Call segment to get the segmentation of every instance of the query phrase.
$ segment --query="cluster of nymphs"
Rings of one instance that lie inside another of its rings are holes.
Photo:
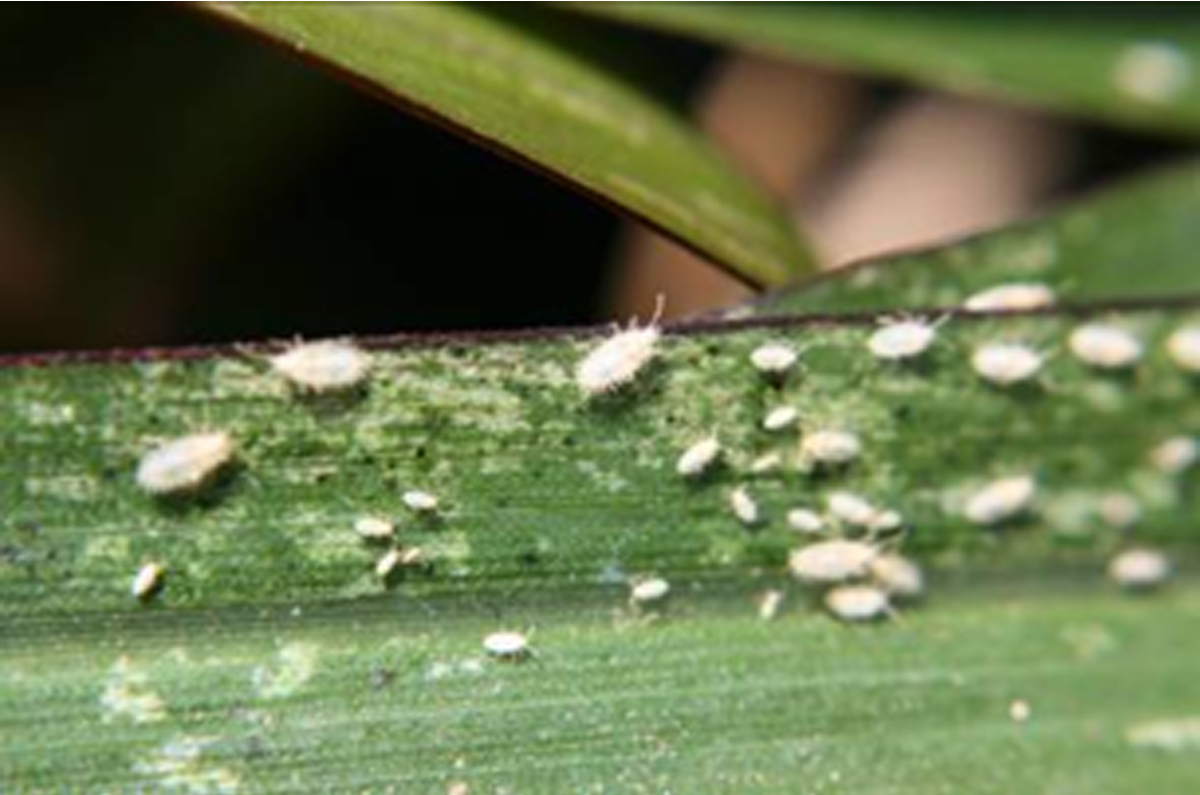
[[[192,496],[209,487],[234,460],[237,446],[231,436],[224,431],[205,431],[173,439],[151,450],[142,457],[136,472],[136,482],[147,492],[156,497],[169,499]],[[371,368],[371,355],[348,341],[328,340],[309,343],[299,343],[270,358],[271,369],[299,394],[311,396],[327,396],[355,391],[364,384]],[[353,531],[364,543],[380,550],[373,571],[385,585],[405,570],[425,567],[427,560],[421,546],[397,543],[396,522],[386,517],[367,515],[354,522]],[[168,566],[162,561],[146,562],[135,574],[131,586],[131,593],[136,599],[149,600],[163,588]],[[414,489],[401,493],[399,500],[407,513],[428,521],[439,517],[439,498],[426,491]]]
[[[807,540],[790,555],[787,568],[799,582],[819,590],[827,610],[844,621],[869,621],[893,615],[897,601],[918,599],[925,585],[920,567],[899,553],[906,525],[900,513],[852,492],[836,491],[827,496],[824,512],[800,505],[786,512],[787,525]],[[632,383],[654,358],[661,333],[655,321],[620,330],[591,351],[576,368],[576,383],[588,398],[608,396]],[[1066,345],[1073,356],[1085,366],[1103,371],[1122,371],[1134,367],[1144,355],[1144,343],[1128,329],[1102,323],[1084,323],[1072,331]],[[969,496],[962,509],[962,518],[979,527],[996,527],[1030,512],[1039,487],[1033,474],[1017,473],[990,482]],[[975,374],[995,388],[1008,389],[1036,379],[1046,360],[1046,354],[1024,341],[1000,340],[978,346],[969,359]],[[865,342],[870,355],[883,362],[903,363],[919,359],[936,343],[939,323],[909,317],[885,322]],[[837,474],[861,456],[864,444],[856,433],[843,428],[811,428],[799,435],[798,462],[803,471]],[[971,296],[963,306],[968,312],[1007,312],[1043,309],[1053,305],[1055,298],[1049,287],[1034,282],[999,285]],[[1170,563],[1160,551],[1135,547],[1119,553],[1109,564],[1108,575],[1124,588],[1143,589],[1159,586],[1170,574]],[[684,449],[675,464],[679,477],[699,480],[721,460],[724,451],[719,435],[711,432]],[[799,361],[799,351],[782,341],[760,345],[750,355],[750,365],[766,378],[780,384]],[[1200,460],[1200,442],[1182,435],[1165,441],[1151,452],[1152,464],[1167,475],[1178,474]],[[1200,374],[1200,325],[1178,328],[1164,343],[1168,356],[1189,375]],[[765,521],[759,504],[745,484],[729,491],[729,509],[740,524],[754,528]],[[781,405],[768,410],[760,427],[771,434],[796,429],[801,416],[795,406]],[[1127,527],[1138,507],[1131,497],[1117,494],[1101,508],[1110,523]],[[784,461],[778,453],[767,453],[751,463],[750,471],[757,474],[778,468]],[[765,593],[759,611],[767,619],[776,614],[784,594],[776,590]],[[667,594],[667,582],[656,578],[634,586],[634,602],[641,587],[658,600]]]

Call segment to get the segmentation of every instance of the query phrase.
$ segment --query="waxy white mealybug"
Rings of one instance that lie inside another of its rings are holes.
[[[1055,302],[1055,294],[1048,286],[1038,283],[1009,283],[995,286],[973,294],[965,301],[964,306],[967,310],[975,312],[992,311],[1026,311],[1051,307]]]
[[[1171,359],[1178,367],[1191,374],[1200,374],[1200,326],[1186,326],[1176,329],[1167,339],[1165,347]]]
[[[795,425],[799,418],[799,412],[793,406],[781,406],[773,409],[767,414],[762,423],[764,429],[771,432],[776,432],[785,430]]]
[[[1150,459],[1154,467],[1165,474],[1172,475],[1181,474],[1196,464],[1200,457],[1200,443],[1195,438],[1188,436],[1178,436],[1167,439],[1151,450]]]
[[[863,542],[843,539],[835,539],[810,544],[792,551],[789,557],[789,569],[794,576],[805,583],[823,585],[834,584],[865,577],[869,572],[870,565],[878,553],[875,547]]]
[[[855,433],[838,430],[817,430],[804,434],[800,443],[800,457],[807,466],[837,467],[847,465],[860,456],[863,447],[859,438]]]
[[[936,326],[919,320],[892,321],[875,331],[868,340],[868,349],[876,358],[887,361],[897,361],[914,358],[925,352],[934,342],[937,332]]]
[[[798,358],[798,354],[794,348],[784,343],[774,342],[760,345],[751,352],[750,356],[751,362],[755,369],[767,376],[776,378],[785,375],[794,365]]]
[[[436,496],[428,492],[420,490],[408,490],[400,497],[406,507],[415,512],[428,514],[436,512],[439,507],[439,501]]]
[[[375,541],[390,539],[394,534],[395,529],[393,523],[385,519],[374,517],[363,517],[355,521],[354,527],[355,531],[362,539]]]
[[[810,535],[822,533],[825,529],[825,521],[818,513],[806,508],[795,508],[788,511],[786,515],[786,522],[789,527],[797,532]]]
[[[914,562],[895,553],[884,553],[873,558],[870,564],[870,573],[873,580],[883,591],[893,597],[913,599],[920,596],[924,589],[924,578],[920,567]]]
[[[1009,706],[1009,716],[1012,721],[1018,723],[1025,723],[1032,717],[1032,709],[1028,702],[1022,699],[1018,699],[1011,702]]]
[[[231,437],[226,432],[206,432],[180,437],[159,446],[144,455],[137,468],[136,481],[146,491],[155,495],[174,495],[196,491],[210,482],[215,476],[234,456],[235,448]]]
[[[891,614],[890,602],[886,593],[880,589],[869,585],[845,585],[833,588],[825,594],[825,603],[828,610],[840,620],[853,622],[872,621]]]
[[[774,619],[777,615],[782,606],[786,594],[782,590],[776,589],[769,589],[762,594],[758,601],[758,612],[761,619],[767,621]]]
[[[845,524],[877,531],[887,531],[897,529],[902,523],[902,517],[895,511],[880,509],[862,496],[850,492],[838,491],[827,495],[827,507],[830,515]]]
[[[1142,510],[1138,501],[1131,495],[1121,492],[1109,492],[1100,496],[1098,507],[1098,513],[1102,521],[1107,525],[1116,529],[1127,529],[1138,524],[1142,516]]]
[[[757,501],[752,497],[744,486],[739,486],[732,491],[729,496],[730,506],[736,518],[744,525],[749,527],[757,525],[761,520],[761,513]]]
[[[679,475],[689,478],[699,477],[709,470],[721,455],[721,444],[715,435],[711,435],[696,442],[687,448],[681,455],[676,464],[676,470]]]
[[[164,581],[166,570],[162,564],[150,562],[140,567],[132,580],[130,590],[133,597],[140,600],[148,599],[160,590]]]
[[[1118,327],[1096,323],[1090,323],[1076,328],[1069,337],[1068,346],[1073,355],[1083,363],[1094,368],[1115,370],[1129,368],[1136,364],[1143,354],[1143,347],[1141,341],[1129,331]]]
[[[528,638],[524,634],[514,631],[498,631],[487,635],[483,640],[483,647],[488,654],[499,659],[509,661],[520,661],[530,654]]]
[[[971,358],[972,367],[979,376],[997,386],[1009,386],[1030,380],[1039,372],[1045,360],[1041,353],[1026,345],[1014,343],[990,343],[982,346],[975,350]]]
[[[656,354],[661,335],[661,329],[658,323],[663,307],[662,299],[660,295],[655,314],[646,326],[638,326],[634,321],[629,328],[619,330],[590,351],[577,365],[575,375],[576,384],[586,396],[591,397],[609,394],[631,383],[647,366]]]
[[[777,470],[783,466],[783,458],[778,452],[769,452],[756,457],[751,463],[749,469],[752,474],[766,474]]]
[[[1166,556],[1155,550],[1138,548],[1124,551],[1115,556],[1109,563],[1108,572],[1111,579],[1122,587],[1133,590],[1146,590],[1160,586],[1170,577],[1171,565]]]
[[[1163,104],[1175,101],[1187,90],[1192,80],[1192,68],[1187,54],[1174,44],[1167,42],[1146,41],[1126,45],[1116,60],[1111,73],[1113,83],[1117,89],[1143,102],[1154,104]]]
[[[630,601],[639,605],[645,605],[662,601],[667,597],[670,591],[670,585],[667,580],[657,577],[652,577],[634,581],[630,590]]]
[[[346,390],[360,386],[368,375],[371,365],[371,357],[364,351],[346,340],[327,340],[298,344],[269,359],[273,370],[299,389],[317,394]]]
[[[1012,519],[1028,511],[1036,495],[1036,482],[1031,475],[1019,475],[993,481],[974,493],[968,500],[964,509],[964,516],[974,524],[982,526],[993,526]]]

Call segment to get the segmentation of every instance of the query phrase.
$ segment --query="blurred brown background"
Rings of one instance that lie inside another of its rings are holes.
[[[0,9],[0,351],[221,342],[259,338],[578,323],[647,313],[657,292],[667,294],[669,315],[680,315],[728,303],[748,295],[747,288],[672,244],[624,222],[560,186],[357,93],[295,60],[179,6],[16,6]],[[723,52],[694,42],[613,28],[621,47],[654,56],[660,91],[691,113],[792,211],[827,267],[1000,224],[1114,175],[1180,154],[1171,144],[1076,125],[1024,109],[913,91],[825,70]],[[494,12],[553,17],[558,11],[527,8]]]

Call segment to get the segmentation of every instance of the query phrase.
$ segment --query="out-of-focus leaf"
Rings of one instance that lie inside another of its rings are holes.
[[[1195,135],[1200,131],[1200,15],[1186,7],[1155,4],[1116,4],[1103,6],[982,4],[660,3],[586,3],[590,12],[734,45],[760,49],[774,54],[884,74],[931,87],[1009,98],[1136,128]]]
[[[522,161],[535,166],[651,224],[749,280],[774,285],[810,266],[784,214],[755,186],[736,172],[697,130],[661,100],[618,74],[626,67],[577,51],[577,37],[598,37],[602,33],[569,26],[525,25],[526,10],[494,10],[458,4],[285,4],[249,3],[212,6],[228,18],[262,33],[365,84],[377,92]]]

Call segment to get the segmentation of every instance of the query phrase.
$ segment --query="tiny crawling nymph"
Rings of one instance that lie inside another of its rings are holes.
[[[211,482],[220,470],[232,460],[236,448],[231,438],[226,432],[206,432],[181,437],[165,443],[151,450],[142,457],[136,472],[136,482],[146,491],[157,496],[168,496],[195,492]]]
[[[1179,368],[1190,374],[1200,374],[1200,325],[1178,327],[1166,340],[1166,349],[1169,356]]]
[[[757,525],[761,520],[761,513],[757,502],[743,485],[730,492],[729,499],[731,509],[735,516],[744,526],[751,527]]]
[[[848,465],[861,455],[862,447],[860,439],[856,434],[847,431],[826,429],[813,431],[804,435],[800,444],[800,458],[809,467],[836,467]]]
[[[273,370],[298,389],[316,394],[348,390],[359,386],[366,380],[371,364],[370,355],[346,340],[325,340],[296,345],[270,359]]]
[[[768,378],[781,378],[792,368],[798,359],[798,355],[795,349],[785,343],[777,342],[761,344],[751,352],[750,359],[754,368]]]
[[[677,462],[676,469],[678,474],[686,478],[693,478],[701,476],[715,464],[721,453],[721,445],[716,435],[710,435],[694,443],[683,452]]]
[[[406,507],[415,512],[421,514],[432,514],[437,512],[439,508],[439,501],[437,497],[431,493],[420,490],[409,490],[404,493],[401,498]]]
[[[763,429],[770,432],[777,432],[786,430],[796,424],[799,418],[799,413],[795,407],[789,406],[780,406],[769,411],[763,420],[762,425]]]
[[[670,591],[670,585],[668,581],[659,577],[651,577],[637,580],[631,584],[630,595],[630,601],[635,605],[645,606],[661,602],[667,597]]]
[[[654,316],[646,326],[638,326],[634,321],[629,328],[619,330],[589,352],[577,365],[575,375],[576,384],[587,397],[596,397],[614,392],[633,382],[646,368],[656,354],[661,335],[659,320],[664,306],[660,295]]]
[[[484,650],[491,656],[504,661],[522,661],[531,654],[528,639],[523,633],[512,631],[498,631],[489,634],[483,640]]]
[[[371,516],[358,518],[354,526],[355,531],[362,539],[370,541],[380,541],[390,539],[394,534],[395,528],[392,522],[382,518]]]

